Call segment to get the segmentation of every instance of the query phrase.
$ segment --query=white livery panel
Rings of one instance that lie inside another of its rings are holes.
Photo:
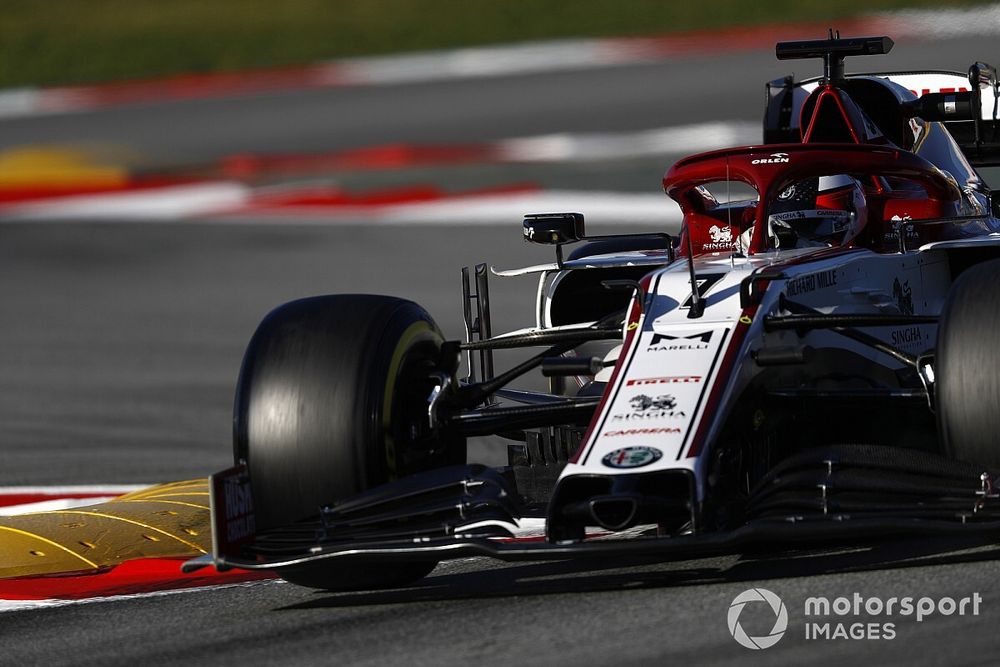
[[[732,333],[740,315],[739,284],[752,268],[751,262],[709,257],[698,259],[698,293],[711,306],[702,318],[688,319],[692,295],[689,275],[685,263],[678,263],[657,273],[651,280],[652,292],[647,311],[634,325],[638,330],[608,391],[607,398],[582,448],[576,464],[569,465],[563,474],[570,475],[586,470],[608,474],[676,468],[694,469],[694,460],[685,457],[694,435],[703,420],[708,393],[716,381],[721,360],[732,340]]]

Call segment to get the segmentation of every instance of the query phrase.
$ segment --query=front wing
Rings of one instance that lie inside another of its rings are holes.
[[[483,556],[508,561],[525,561],[635,558],[675,561],[744,553],[771,553],[832,545],[862,545],[913,538],[937,537],[961,541],[963,548],[1000,542],[1000,498],[991,473],[973,473],[978,468],[931,455],[881,447],[838,447],[787,459],[763,480],[747,505],[747,514],[736,527],[702,528],[668,536],[657,535],[656,527],[562,543],[514,536],[524,513],[510,479],[494,469],[476,465],[456,466],[423,473],[380,486],[321,510],[317,519],[256,531],[246,468],[234,468],[212,476],[213,553],[185,563],[187,572],[213,563],[217,569],[279,570],[321,561],[381,563],[431,561]]]

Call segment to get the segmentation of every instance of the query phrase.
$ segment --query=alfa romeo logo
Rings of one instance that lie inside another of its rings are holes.
[[[788,622],[788,616],[786,608],[781,599],[774,593],[768,590],[760,588],[753,588],[740,593],[732,602],[728,612],[728,625],[730,633],[739,644],[747,648],[756,650],[769,648],[777,643],[782,637],[786,630]],[[740,624],[740,616],[747,604],[753,602],[764,602],[769,606],[775,617],[774,624],[768,635],[754,637],[747,634]]]
[[[605,455],[602,459],[602,463],[606,466],[614,468],[633,468],[645,466],[653,463],[662,457],[662,452],[656,448],[641,446],[634,446],[615,450]]]

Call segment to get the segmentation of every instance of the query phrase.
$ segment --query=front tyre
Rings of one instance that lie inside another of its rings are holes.
[[[1000,330],[1000,260],[991,260],[965,270],[953,284],[940,319],[934,365],[936,406],[940,437],[946,454],[952,458],[982,465],[994,469],[1000,469],[1000,349],[996,341],[996,332]]]
[[[405,475],[464,460],[464,438],[440,438],[427,425],[427,399],[436,381],[431,377],[438,363],[443,338],[430,316],[415,303],[392,297],[368,295],[331,295],[303,299],[282,305],[265,317],[248,345],[237,387],[234,415],[234,456],[248,465],[259,531],[281,526],[317,515],[320,507]],[[420,578],[433,569],[434,563],[412,563],[388,572],[378,567],[331,562],[308,564],[281,574],[296,584],[330,589],[365,588],[396,585]]]

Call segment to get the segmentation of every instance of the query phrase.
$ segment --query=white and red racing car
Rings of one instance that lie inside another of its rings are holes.
[[[554,263],[500,274],[538,273],[536,328],[493,335],[485,264],[463,272],[467,341],[446,341],[424,309],[403,299],[369,295],[318,296],[284,304],[266,316],[250,342],[237,386],[233,468],[213,476],[214,555],[187,565],[271,569],[295,583],[332,589],[390,586],[421,578],[443,559],[475,555],[534,560],[638,555],[669,559],[825,542],[958,534],[988,541],[1000,538],[1000,345],[1000,226],[989,189],[973,166],[1000,164],[997,73],[978,62],[967,73],[925,72],[844,75],[844,57],[888,53],[890,38],[831,39],[777,44],[778,59],[822,58],[824,75],[807,81],[780,79],[769,84],[763,144],[689,156],[669,168],[662,185],[683,211],[682,233],[587,237],[579,213],[528,215],[522,223],[526,241],[554,246]],[[498,469],[466,464],[466,438],[480,434],[507,437],[510,466]],[[494,368],[494,349],[532,349],[524,361],[501,373]],[[512,390],[510,382],[538,369],[549,378],[549,391]],[[544,525],[544,540],[510,539],[530,525]]]

